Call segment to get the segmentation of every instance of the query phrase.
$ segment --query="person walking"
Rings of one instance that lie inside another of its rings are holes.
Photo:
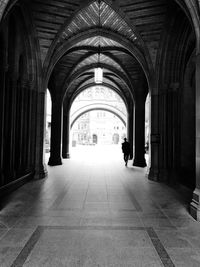
[[[130,154],[130,144],[127,140],[127,138],[124,138],[124,142],[122,144],[122,151],[124,155],[125,166],[127,166],[128,161]]]

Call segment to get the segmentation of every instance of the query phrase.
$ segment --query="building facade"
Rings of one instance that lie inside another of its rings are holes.
[[[119,95],[114,91],[108,88],[99,85],[85,90],[77,96],[72,105],[70,113],[71,115],[71,124],[73,127],[71,128],[72,142],[74,141],[78,144],[110,144],[117,143],[121,142],[122,138],[127,135],[126,129],[127,119],[127,113],[125,104]]]

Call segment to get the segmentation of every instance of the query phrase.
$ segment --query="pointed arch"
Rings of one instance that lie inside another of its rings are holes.
[[[113,32],[111,32],[105,29],[100,29],[99,28],[98,33],[100,36],[109,38],[119,43],[124,46],[127,50],[138,62],[141,66],[144,72],[146,77],[149,84],[149,88],[153,87],[152,86],[152,82],[154,79],[154,71],[153,67],[152,62],[148,60],[149,59],[144,57],[144,56],[137,47],[133,45],[130,41],[123,37]],[[78,42],[87,38],[90,37],[96,36],[97,29],[93,29],[86,32],[80,33],[78,35],[74,36],[67,42],[62,45],[55,53],[50,60],[51,61],[47,60],[44,65],[44,79],[46,82],[46,88],[50,76],[52,71],[56,64],[62,56]]]

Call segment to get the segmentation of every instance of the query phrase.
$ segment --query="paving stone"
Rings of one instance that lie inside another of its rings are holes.
[[[107,155],[97,162],[93,159],[89,161],[80,155],[71,160],[65,161],[63,166],[49,169],[49,176],[46,180],[28,183],[14,193],[0,215],[0,266],[28,266],[53,266],[84,266],[88,267],[123,266],[152,266],[156,267],[163,266],[200,266],[199,243],[200,226],[185,210],[186,201],[177,198],[177,193],[165,185],[150,182],[145,177],[145,169],[131,167],[127,169],[121,166],[121,157],[116,153],[115,158],[112,154],[112,165],[108,160],[111,156]]]

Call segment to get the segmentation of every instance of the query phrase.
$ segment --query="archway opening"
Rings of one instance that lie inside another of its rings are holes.
[[[90,159],[92,155],[101,159],[100,155],[105,156],[105,152],[110,155],[109,159],[113,159],[115,156],[119,158],[121,153],[121,144],[123,139],[126,135],[127,130],[124,124],[116,115],[111,112],[99,109],[91,111],[85,113],[76,120],[71,129],[71,152],[72,158],[82,155],[86,158]]]
[[[116,145],[120,144],[123,139],[126,135],[126,126],[116,115],[111,112],[103,110],[97,110],[90,111],[85,113],[76,120],[71,129],[71,134],[72,146],[81,145]]]
[[[145,107],[145,156],[147,164],[148,164],[149,158],[149,143],[150,137],[149,139],[150,129],[149,131],[150,127],[150,100],[149,93],[146,98]]]
[[[47,88],[46,93],[46,116],[45,133],[44,145],[45,157],[45,161],[48,162],[50,150],[51,133],[51,111],[52,105],[51,96],[49,91]]]
[[[127,111],[126,106],[122,98],[115,91],[104,86],[99,85],[97,86],[93,86],[89,88],[82,91],[75,99],[71,107],[70,114],[70,154],[74,151],[79,149],[89,151],[92,146],[93,151],[106,146],[106,150],[107,149],[111,151],[112,149],[116,150],[116,146],[121,153],[120,147],[123,139],[127,134]]]

